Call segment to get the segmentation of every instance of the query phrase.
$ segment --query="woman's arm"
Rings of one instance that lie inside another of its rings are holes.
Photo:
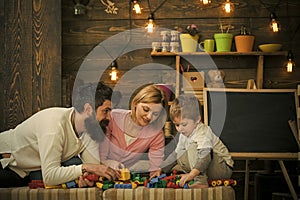
[[[163,132],[161,131],[152,141],[150,144],[149,148],[149,152],[148,154],[150,162],[150,167],[149,171],[154,171],[158,170],[164,158],[164,150],[165,140]]]

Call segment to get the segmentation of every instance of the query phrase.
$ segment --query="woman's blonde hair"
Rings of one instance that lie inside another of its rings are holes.
[[[130,101],[130,107],[132,115],[132,119],[136,122],[136,105],[139,103],[150,103],[161,104],[164,108],[160,114],[160,115],[156,121],[158,123],[160,123],[156,125],[163,125],[161,126],[162,128],[166,120],[168,111],[168,103],[165,92],[157,86],[154,84],[147,84],[140,87],[134,92]]]

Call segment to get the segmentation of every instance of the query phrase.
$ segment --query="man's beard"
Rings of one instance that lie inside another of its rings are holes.
[[[108,119],[104,119],[99,122],[96,120],[95,116],[92,116],[85,119],[85,125],[87,133],[88,133],[93,140],[99,143],[103,141],[105,137],[106,130],[107,124],[108,126],[109,120]]]

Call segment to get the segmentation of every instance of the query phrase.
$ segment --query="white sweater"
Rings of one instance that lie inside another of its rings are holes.
[[[22,177],[26,176],[29,172],[41,169],[42,171],[44,181],[46,185],[56,185],[77,179],[82,174],[81,165],[74,165],[66,167],[61,167],[61,162],[65,161],[75,156],[80,154],[83,163],[99,163],[99,159],[92,156],[87,150],[80,139],[76,136],[71,123],[71,115],[75,108],[59,108],[55,107],[42,110],[35,114],[13,129],[0,133],[0,154],[5,153],[11,153],[11,157],[2,159],[0,160],[3,168],[7,166]]]

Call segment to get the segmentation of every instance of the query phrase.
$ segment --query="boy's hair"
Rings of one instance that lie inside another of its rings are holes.
[[[75,94],[73,92],[73,105],[78,112],[82,112],[86,103],[89,103],[95,110],[104,103],[105,99],[110,101],[112,96],[112,92],[113,92],[111,88],[103,83],[104,82],[100,82],[98,83],[90,83],[90,84],[79,87],[79,88]]]
[[[199,119],[199,116],[202,120],[201,107],[199,100],[193,95],[181,95],[176,98],[173,101],[170,107],[170,118],[173,122],[175,118],[181,118],[179,119],[187,118],[196,121]]]

